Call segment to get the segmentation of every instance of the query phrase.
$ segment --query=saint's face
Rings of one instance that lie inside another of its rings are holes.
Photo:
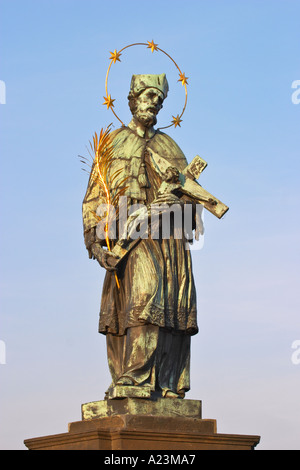
[[[156,124],[157,120],[156,116],[162,107],[164,96],[162,92],[155,88],[147,88],[136,98],[136,102],[137,108],[135,116],[145,127],[151,127]]]

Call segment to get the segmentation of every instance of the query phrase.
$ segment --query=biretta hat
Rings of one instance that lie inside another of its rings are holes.
[[[131,82],[130,89],[134,94],[138,94],[144,90],[148,88],[155,88],[162,92],[166,99],[169,88],[165,73],[159,75],[153,74],[133,75]]]

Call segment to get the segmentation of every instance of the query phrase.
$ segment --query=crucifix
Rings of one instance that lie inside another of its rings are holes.
[[[186,195],[197,204],[201,204],[206,209],[218,218],[221,219],[230,208],[202,187],[197,181],[200,175],[207,166],[207,162],[198,155],[181,171],[177,173],[178,183],[173,189]],[[128,233],[129,225],[127,225],[122,239],[116,243],[112,251],[116,258],[110,258],[110,264],[115,267],[119,266],[122,261],[126,258],[129,253],[141,240],[140,236],[133,239],[128,239]],[[153,166],[163,179],[170,167],[170,162],[165,159],[151,150],[150,155]],[[135,223],[135,227],[145,220],[149,213],[145,206],[144,210],[138,209],[131,217]],[[153,208],[157,204],[154,201]],[[161,212],[164,210],[161,207]]]
[[[194,199],[196,203],[200,203],[209,211],[218,218],[222,218],[229,209],[226,205],[212,195],[207,191],[196,181],[202,172],[207,166],[207,162],[197,155],[194,158],[190,164],[186,166],[180,174],[179,177],[182,192]],[[167,160],[151,151],[151,157],[155,167],[160,174],[165,173],[170,164]]]

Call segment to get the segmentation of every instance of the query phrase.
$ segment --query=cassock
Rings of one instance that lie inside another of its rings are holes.
[[[187,247],[184,237],[178,239],[171,236],[167,239],[152,239],[150,232],[147,238],[141,240],[130,252],[118,270],[117,274],[120,286],[117,286],[114,273],[106,272],[102,293],[99,326],[99,332],[106,335],[109,368],[112,376],[112,387],[116,384],[141,385],[150,385],[153,391],[160,391],[164,397],[170,392],[182,397],[190,387],[190,337],[198,332],[197,319],[196,294],[192,270],[191,254]],[[161,156],[181,172],[187,165],[187,161],[183,153],[173,139],[161,132],[145,128],[134,117],[128,126],[112,131],[111,137],[114,150],[112,163],[109,171],[113,174],[118,174],[118,181],[127,177],[125,194],[129,207],[133,204],[151,204],[155,199],[162,180],[151,163],[150,155],[152,151]],[[105,245],[105,240],[97,240],[96,229],[98,221],[95,215],[98,206],[105,203],[104,195],[96,181],[91,177],[83,203],[83,219],[85,243],[91,257],[91,245],[96,242]],[[117,180],[110,189],[112,198],[117,188]]]

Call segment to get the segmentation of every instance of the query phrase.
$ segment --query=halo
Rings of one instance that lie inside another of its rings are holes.
[[[114,52],[110,52],[111,55],[109,59],[110,63],[106,74],[105,85],[105,90],[106,96],[103,97],[104,101],[103,105],[106,105],[108,110],[109,108],[124,127],[125,125],[114,110],[114,100],[108,92],[108,80],[109,74],[112,64],[116,64],[117,61],[121,62],[120,57],[123,51],[131,47],[138,46],[145,46],[150,49],[152,53],[155,51],[159,51],[166,55],[173,63],[179,72],[179,78],[178,82],[181,82],[185,89],[185,101],[183,109],[180,115],[178,113],[176,117],[172,115],[172,119],[171,124],[158,129],[165,129],[173,126],[177,127],[177,126],[181,127],[182,117],[185,111],[187,103],[187,91],[188,79],[171,56],[166,52],[162,49],[158,47],[158,44],[155,44],[153,40],[151,42],[147,40],[147,43],[136,43],[128,45],[124,47],[118,51],[115,48]]]

